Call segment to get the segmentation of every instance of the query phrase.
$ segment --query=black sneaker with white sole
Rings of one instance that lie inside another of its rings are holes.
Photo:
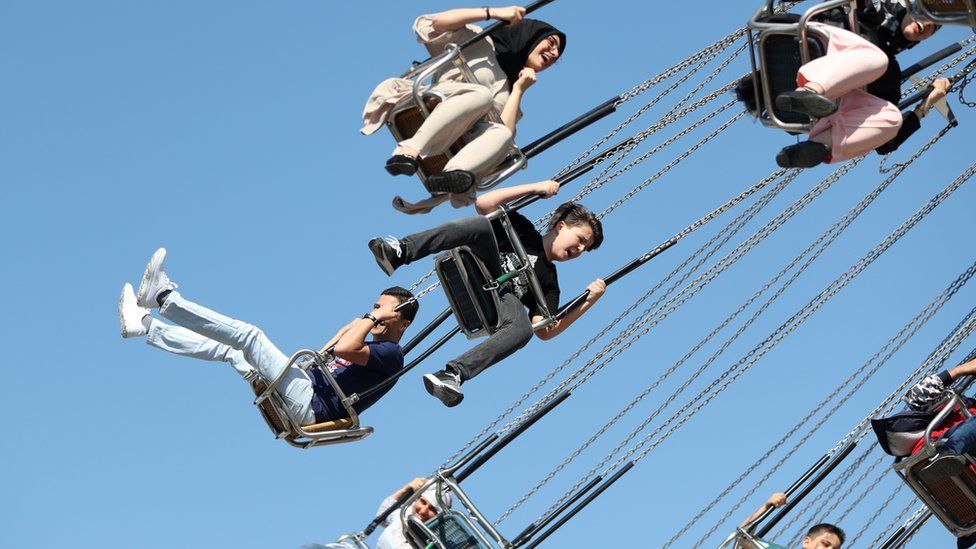
[[[919,470],[918,475],[920,479],[926,482],[931,483],[946,477],[959,475],[964,471],[967,465],[967,461],[965,457],[957,454],[945,453],[940,453],[933,457],[930,461],[928,465]]]
[[[460,375],[449,369],[446,369],[424,375],[423,380],[426,391],[433,396],[437,398],[447,407],[453,407],[461,403],[464,397],[460,388],[461,382]]]
[[[369,241],[368,246],[380,268],[389,276],[399,267],[403,265],[403,257],[402,247],[399,240],[391,236],[383,238],[374,238]]]

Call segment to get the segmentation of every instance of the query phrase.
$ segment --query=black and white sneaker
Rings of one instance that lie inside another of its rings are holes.
[[[821,143],[813,141],[804,141],[797,144],[785,147],[777,154],[776,159],[777,164],[783,168],[810,168],[818,165],[826,160],[829,154],[830,150],[827,146]]]
[[[437,398],[447,407],[453,407],[457,405],[462,401],[464,396],[460,388],[461,382],[460,375],[450,368],[446,369],[424,375],[423,380],[426,391],[433,396]]]
[[[374,238],[369,241],[368,246],[381,269],[390,277],[396,269],[403,264],[403,253],[401,244],[397,239],[391,236],[381,238]]]
[[[919,470],[918,475],[920,479],[928,483],[931,483],[946,477],[959,475],[964,471],[967,465],[967,461],[965,457],[957,454],[952,454],[948,453],[944,454],[939,453],[935,455],[926,466]]]
[[[838,106],[836,102],[820,94],[807,90],[796,90],[778,95],[775,100],[775,105],[778,110],[806,114],[812,118],[823,118],[837,112]]]

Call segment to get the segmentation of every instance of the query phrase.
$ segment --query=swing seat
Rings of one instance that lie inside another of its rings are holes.
[[[276,391],[269,389],[274,382],[270,382],[255,372],[248,381],[256,397],[255,403],[262,417],[277,439],[284,440],[294,447],[305,448],[360,440],[372,434],[374,428],[360,426],[358,416],[350,405],[345,408],[350,417],[309,425],[302,425],[292,417],[284,401]],[[292,356],[285,368],[291,367],[298,361],[311,355],[315,358],[314,365],[319,365],[320,359],[318,354],[310,350],[303,350]],[[342,403],[346,397],[326,369],[324,371]]]
[[[435,270],[448,299],[451,309],[465,335],[470,339],[489,335],[499,329],[500,319],[498,312],[500,302],[496,291],[486,290],[494,285],[494,279],[482,261],[467,246],[451,249],[435,258]]]
[[[976,472],[973,467],[976,463],[970,455],[965,458],[971,463],[960,475],[942,478],[932,482],[925,481],[918,474],[938,452],[937,445],[928,442],[920,452],[895,464],[894,469],[912,490],[952,533],[958,537],[976,533]],[[965,402],[953,391],[938,413],[932,420],[923,435],[929,441],[933,430],[937,429],[954,410],[962,410],[965,416],[969,416]]]
[[[909,3],[912,15],[917,19],[944,25],[967,25],[976,32],[976,0],[915,0]]]
[[[745,84],[738,93],[752,92],[753,96],[748,103],[754,103],[756,115],[765,126],[781,129],[794,134],[809,133],[815,121],[804,114],[778,110],[775,105],[775,99],[779,94],[797,89],[797,73],[803,65],[826,54],[829,35],[821,29],[807,25],[809,20],[816,15],[841,7],[855,8],[856,0],[832,0],[810,8],[802,16],[794,14],[775,14],[770,1],[752,17],[747,25],[752,68],[752,85]],[[851,15],[850,26],[855,29],[855,22]]]
[[[442,546],[446,549],[488,549],[485,545],[479,540],[463,519],[453,512],[446,511],[439,514],[425,524],[427,531],[433,533]],[[412,546],[423,549],[428,546],[430,535],[421,528],[413,521],[408,521],[408,527],[412,534],[409,538]]]
[[[391,111],[386,124],[394,138],[398,143],[415,135],[431,111],[446,98],[430,85],[423,84],[430,79],[433,83],[435,75],[448,65],[458,69],[467,83],[479,83],[471,71],[458,47],[452,44],[447,46],[442,54],[412,68],[401,76],[414,81],[414,92],[399,102]],[[503,161],[477,185],[477,191],[485,191],[497,185],[525,166],[528,160],[518,147],[513,144]],[[429,176],[442,172],[452,157],[469,142],[462,136],[442,154],[419,159],[417,175],[424,183]],[[501,123],[500,115],[493,108],[486,116],[487,121]],[[422,100],[424,109],[419,108]]]

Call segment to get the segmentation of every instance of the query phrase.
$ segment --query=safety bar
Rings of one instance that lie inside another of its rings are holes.
[[[928,451],[935,453],[935,445],[931,438],[932,431],[944,421],[950,415],[958,408],[960,413],[967,418],[973,417],[965,403],[956,391],[949,389],[945,397],[938,406],[942,406],[941,410],[936,415],[926,428],[924,435],[925,446]]]
[[[440,508],[445,509],[449,508],[443,502],[442,495],[444,491],[450,491],[453,495],[473,517],[473,521],[463,514],[452,511],[452,515],[465,522],[482,543],[487,547],[500,547],[504,549],[509,549],[511,545],[483,514],[471,500],[456,481],[449,474],[445,474],[445,469],[436,473],[400,507],[400,516],[405,535],[410,536],[409,523],[420,530],[433,541],[436,548],[447,549],[432,530],[420,521],[408,513],[410,506],[430,488],[435,487],[436,496]]]
[[[930,10],[924,1],[920,0],[912,0],[908,2],[910,12],[914,18],[942,25],[957,25],[961,24],[970,26],[976,33],[976,0],[963,0],[967,10],[967,14],[955,13],[951,15],[946,15],[934,13]]]
[[[857,441],[850,441],[844,448],[831,459],[829,463],[822,467],[816,475],[784,506],[780,510],[773,518],[758,531],[757,535],[761,538],[765,536],[800,502],[817,486],[845,459],[849,456],[856,446]],[[803,476],[810,479],[809,474],[818,468],[815,466]],[[796,486],[801,483],[799,481],[793,485]]]
[[[443,311],[432,321],[408,342],[403,348],[403,353],[407,354],[434,331],[438,327],[446,320],[451,317],[451,309],[449,308]]]
[[[509,178],[517,172],[525,167],[527,163],[527,156],[517,147],[513,147],[513,152],[508,160],[509,165],[497,173],[489,176],[478,185],[477,191],[486,191],[498,185]]]
[[[458,46],[458,50],[461,51],[491,35],[508,22],[498,21],[488,26],[481,32],[462,43]],[[422,62],[416,62],[400,77],[405,78],[411,78],[423,71],[432,64],[437,62],[440,56],[432,56]],[[539,0],[525,7],[527,15],[556,0]]]

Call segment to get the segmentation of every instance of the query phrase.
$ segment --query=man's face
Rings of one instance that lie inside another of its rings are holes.
[[[402,319],[398,318],[381,322],[375,325],[370,331],[371,335],[376,339],[388,339],[399,340],[410,322]],[[400,304],[400,300],[395,297],[387,295],[381,295],[376,301],[373,306],[374,310],[383,307],[395,307]]]
[[[426,522],[435,517],[437,514],[435,507],[430,504],[425,498],[421,497],[413,502],[412,509],[414,516],[421,520],[422,522]]]
[[[550,252],[552,261],[567,261],[578,257],[592,245],[594,241],[594,237],[592,227],[587,223],[582,223],[571,226],[562,221],[555,226],[556,234]]]
[[[823,532],[813,537],[807,536],[803,538],[802,547],[804,549],[841,549],[841,540],[837,535],[829,532]]]

